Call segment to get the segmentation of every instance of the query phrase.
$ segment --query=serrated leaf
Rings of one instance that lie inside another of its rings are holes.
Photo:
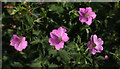
[[[27,21],[28,21],[30,28],[33,24],[33,18],[30,16],[26,14],[25,16]]]
[[[35,35],[39,35],[40,31],[38,30],[32,33]]]
[[[41,43],[41,40],[39,39],[37,39],[33,41],[32,40],[30,44],[34,44],[32,45],[36,44]]]
[[[68,62],[70,59],[68,54],[65,50],[61,50],[60,53],[60,57],[66,62]]]
[[[57,55],[57,51],[55,50],[50,50],[49,53],[50,56],[52,53],[53,57],[56,55]]]

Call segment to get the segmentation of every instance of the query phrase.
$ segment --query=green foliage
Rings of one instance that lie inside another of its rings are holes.
[[[2,18],[2,38],[3,38],[2,42],[3,50],[2,54],[3,58],[2,59],[3,65],[3,69],[9,69],[14,67],[25,68],[29,68],[42,67],[47,68],[60,67],[64,67],[68,68],[70,67],[74,68],[95,67],[110,67],[119,68],[120,66],[120,42],[119,44],[120,38],[120,9],[120,4],[119,2],[115,3],[95,3],[89,2],[83,3],[85,2],[77,3],[64,2],[58,3],[46,3],[46,2],[41,5],[37,3],[24,3],[20,2],[22,3],[3,3]],[[54,46],[50,46],[50,44],[48,41],[50,37],[50,32],[54,29],[56,29],[61,26],[67,29],[67,33],[69,37],[69,41],[65,42],[64,48],[60,49],[59,51],[54,48]],[[79,16],[78,12],[79,8],[85,7],[89,7],[87,6],[92,7],[93,11],[97,14],[96,20],[95,18],[90,26],[84,24],[79,21]],[[87,42],[90,41],[90,36],[92,35],[95,34],[99,36],[104,42],[103,46],[104,50],[100,53],[96,53],[95,55],[90,54],[89,50],[87,46]],[[12,34],[16,34],[19,36],[24,36],[28,42],[28,44],[27,48],[22,51],[23,52],[16,51],[13,46],[10,46],[10,41],[12,38]],[[13,6],[16,8],[5,8],[3,7],[7,5],[9,6]],[[107,61],[104,57],[106,53],[107,55],[108,53],[109,59]],[[12,27],[16,24],[16,28]]]

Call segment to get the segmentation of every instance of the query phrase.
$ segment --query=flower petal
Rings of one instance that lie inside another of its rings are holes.
[[[59,44],[59,41],[55,40],[57,39],[49,38],[49,41],[50,45],[54,45]]]
[[[54,29],[51,33],[50,31],[50,35],[52,38],[56,38],[60,37],[60,35],[58,31],[59,30]]]
[[[86,17],[82,16],[80,16],[79,19],[79,21],[84,22],[88,21],[88,19]]]
[[[51,38],[56,39],[60,38],[56,35],[56,34],[51,32],[50,34]]]
[[[68,38],[67,33],[63,33],[62,38],[63,41],[65,42],[69,40],[69,36]]]
[[[61,27],[59,27],[58,30],[58,32],[60,36],[60,38],[63,34],[63,33],[67,32],[65,31],[67,30]]]
[[[89,49],[92,49],[91,45],[92,43],[92,41],[88,41],[87,45]]]
[[[56,50],[61,50],[59,49],[64,47],[64,42],[62,40],[59,44],[55,45]]]
[[[88,17],[88,21],[84,22],[88,25],[91,25],[92,21],[92,17]]]
[[[93,19],[97,18],[96,17],[96,16],[95,12],[92,12],[88,13],[92,18]]]
[[[84,16],[85,13],[83,12],[79,11],[77,12],[81,15],[79,16]]]
[[[89,13],[87,12],[92,12],[92,8],[90,7],[86,7],[86,12]]]
[[[95,48],[98,53],[102,53],[101,52],[103,49],[104,48],[100,45],[96,46]]]
[[[85,8],[79,8],[79,11],[85,13]]]
[[[104,42],[103,41],[101,38],[98,38],[99,45],[103,45]]]
[[[98,42],[97,38],[98,40],[97,35],[94,35],[93,38],[94,43],[96,44]]]
[[[19,46],[23,48],[21,49],[25,49],[28,44],[26,40],[25,41],[25,37],[23,37],[21,42],[20,45],[22,46]]]
[[[17,35],[13,35],[13,39],[10,40],[10,44],[11,46],[15,46],[18,41],[19,43],[19,39],[20,39]]]
[[[96,54],[96,50],[93,48],[94,49],[89,49],[90,53],[94,55]]]

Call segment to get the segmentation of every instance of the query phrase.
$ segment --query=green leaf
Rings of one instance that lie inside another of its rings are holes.
[[[64,9],[64,8],[58,5],[52,4],[51,6],[50,4],[50,8],[49,6],[50,10],[54,11],[59,14],[59,13],[63,13]]]
[[[17,67],[23,67],[21,63],[19,62],[14,62],[10,64],[12,65],[10,66]]]
[[[98,56],[97,59],[100,60],[104,60],[106,59],[102,56]]]
[[[31,26],[33,25],[33,18],[30,16],[26,14],[25,16],[27,21],[28,21],[30,27]]]
[[[36,31],[34,31],[33,34],[35,35],[39,35],[40,33],[40,31],[38,30]]]
[[[35,44],[41,43],[41,40],[40,39],[36,39],[36,40],[30,42],[30,44],[36,45]]]
[[[63,50],[60,50],[60,56],[62,59],[63,60],[67,63],[68,63],[70,59],[67,51]]]
[[[30,67],[42,67],[41,64],[40,60],[39,62],[35,62],[31,64],[30,63]]]
[[[57,65],[52,63],[52,64],[49,65],[50,68],[54,67],[52,68],[57,67],[59,66]]]
[[[57,55],[57,51],[55,50],[49,50],[49,55],[51,55],[52,53],[53,57]]]

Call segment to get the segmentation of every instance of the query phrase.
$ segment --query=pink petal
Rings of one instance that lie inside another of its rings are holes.
[[[65,42],[69,40],[69,36],[68,38],[67,33],[63,33],[62,38],[63,41]]]
[[[94,41],[93,37],[95,36],[93,35],[91,35],[91,41],[93,42]]]
[[[21,42],[19,46],[22,48],[23,49],[25,49],[28,44],[26,40],[25,41],[25,37],[23,37]],[[20,45],[21,45],[22,46],[20,46]]]
[[[80,11],[77,12],[81,15],[79,16],[84,16],[85,13],[84,13]]]
[[[16,43],[19,42],[19,38],[20,39],[17,35],[13,35],[13,39],[10,40],[11,43],[10,44],[11,46],[15,46]]]
[[[59,44],[55,45],[56,50],[61,50],[59,49],[64,47],[64,42],[62,40]]]
[[[17,51],[19,48],[19,46],[20,42],[16,42],[14,47]]]
[[[88,25],[91,25],[92,21],[92,17],[88,17],[88,21],[84,22]]]
[[[17,35],[15,35],[14,33],[13,38],[13,39],[17,39],[15,38],[20,39]]]
[[[92,12],[88,13],[92,18],[93,19],[97,18],[96,17],[96,16],[95,12]]]
[[[53,38],[57,38],[61,36],[60,35],[58,31],[59,30],[54,29],[51,33],[53,33],[49,35]],[[55,35],[52,35],[53,34]]]
[[[54,45],[59,44],[59,41],[55,39],[51,38],[49,38],[49,41],[50,45]]]
[[[62,35],[65,31],[65,29],[61,27],[59,27],[58,30],[60,36],[62,36]]]
[[[89,49],[92,49],[91,44],[93,43],[90,41],[88,41],[87,45]]]
[[[88,19],[85,17],[80,16],[79,19],[79,21],[84,22],[86,22]]]
[[[92,8],[90,7],[86,7],[86,12],[92,12]]]
[[[85,8],[79,8],[79,11],[85,13]]]
[[[98,42],[97,37],[97,35],[94,35],[93,38],[94,43],[96,44]]]
[[[56,39],[58,39],[58,36],[54,33],[51,32],[50,34],[51,38]]]
[[[90,53],[94,55],[96,54],[96,50],[93,48],[94,49],[89,49]]]
[[[95,49],[96,49],[98,53],[102,53],[101,52],[103,49],[104,48],[100,45],[96,46]]]
[[[15,45],[14,39],[10,40],[10,45],[13,46]]]
[[[103,41],[101,38],[98,38],[98,41],[97,41],[99,45],[103,45],[104,42]]]

